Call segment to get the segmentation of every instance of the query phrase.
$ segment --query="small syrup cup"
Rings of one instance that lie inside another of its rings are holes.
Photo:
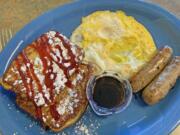
[[[112,71],[106,71],[102,73],[101,73],[98,75],[92,76],[88,82],[86,89],[86,92],[87,98],[89,101],[90,105],[95,113],[100,116],[103,116],[115,114],[119,113],[123,111],[127,108],[131,101],[132,97],[132,89],[130,84],[128,80],[127,79],[123,79],[120,75]],[[97,79],[101,78],[102,77],[113,77],[113,78],[118,80],[123,85],[124,89],[124,98],[123,102],[119,105],[115,107],[109,109],[109,108],[102,107],[97,105],[98,104],[94,101],[93,96],[94,87]]]

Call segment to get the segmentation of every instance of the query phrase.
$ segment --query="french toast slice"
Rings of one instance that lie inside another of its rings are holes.
[[[11,64],[3,76],[0,80],[0,83],[5,89],[10,90],[16,93],[16,102],[22,109],[28,113],[33,117],[41,122],[44,127],[47,127],[56,132],[60,131],[76,122],[81,116],[86,109],[88,102],[86,96],[86,85],[88,80],[93,73],[95,69],[89,64],[83,63],[83,59],[84,55],[82,50],[78,47],[69,42],[69,40],[61,34],[55,31],[51,31],[46,33],[41,36],[31,44],[26,47],[17,57]]]

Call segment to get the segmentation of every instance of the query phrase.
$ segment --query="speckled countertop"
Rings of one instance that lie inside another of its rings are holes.
[[[0,31],[6,29],[11,29],[13,34],[17,32],[20,29],[26,24],[41,14],[49,9],[51,9],[66,3],[70,2],[70,0],[0,0]],[[180,18],[180,0],[148,0],[146,1],[156,3],[158,4],[165,8]],[[172,133],[172,135],[180,135],[180,127],[179,125]]]

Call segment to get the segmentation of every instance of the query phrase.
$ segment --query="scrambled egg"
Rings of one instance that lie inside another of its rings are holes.
[[[82,19],[82,23],[73,33],[71,37],[71,41],[80,46],[85,50],[85,60],[87,60],[95,63],[103,70],[109,70],[117,72],[123,76],[121,77],[129,78],[141,68],[144,64],[150,60],[156,51],[156,47],[152,38],[150,34],[146,28],[132,17],[131,16],[127,16],[124,12],[120,11],[115,12],[105,11],[97,11]]]

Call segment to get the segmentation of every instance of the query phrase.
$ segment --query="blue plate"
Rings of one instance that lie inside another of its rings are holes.
[[[167,45],[172,46],[175,55],[180,55],[180,21],[170,13],[159,7],[145,2],[139,1],[136,2],[131,0],[122,1],[98,0],[83,0],[81,1],[76,1],[45,13],[26,26],[14,36],[0,55],[0,77],[11,61],[26,45],[30,43],[40,35],[49,30],[56,30],[61,32],[65,35],[69,37],[74,29],[80,24],[81,18],[97,10],[113,10],[111,11],[121,10],[125,11],[129,15],[134,16],[138,21],[145,25],[152,35],[158,48]],[[179,123],[180,117],[180,105],[179,107],[180,99],[180,80],[178,80],[175,86],[164,100],[153,106],[147,106],[140,97],[140,94],[134,95],[131,104],[126,110],[121,113],[106,117],[97,117],[89,107],[86,112],[79,122],[68,128],[58,134],[74,135],[78,134],[82,135],[86,134],[99,135],[133,135],[138,134],[145,135],[147,134],[152,135],[166,135]],[[6,91],[2,88],[0,88],[0,129],[3,135],[13,135],[13,133],[19,135],[37,135],[41,134],[48,135],[55,134],[49,131],[45,132],[41,129],[41,126],[32,119],[15,105],[15,95]],[[87,126],[88,130],[85,130]]]

